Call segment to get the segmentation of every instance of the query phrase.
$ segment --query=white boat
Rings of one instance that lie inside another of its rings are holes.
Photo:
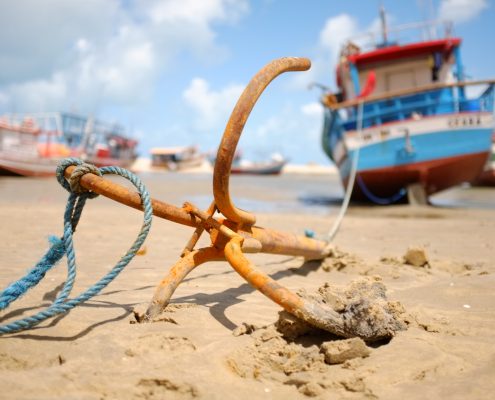
[[[107,165],[115,165],[123,167],[129,167],[137,157],[136,150],[137,142],[125,134],[121,126],[104,122],[72,113],[60,113],[8,114],[0,117],[0,173],[6,173],[27,176],[55,176],[56,167],[60,160],[68,156],[80,158],[99,167]]]
[[[199,152],[198,148],[195,146],[184,146],[180,147],[154,148],[150,149],[152,167],[173,171],[186,169],[201,166],[205,160],[205,155]]]

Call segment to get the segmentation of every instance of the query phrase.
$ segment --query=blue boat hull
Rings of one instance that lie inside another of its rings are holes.
[[[357,172],[363,172],[416,164],[430,163],[436,160],[466,156],[470,154],[488,153],[491,146],[492,129],[487,128],[483,129],[466,129],[450,131],[433,132],[414,136],[410,138],[410,150],[407,149],[404,139],[398,138],[363,146],[359,150]],[[349,155],[342,164],[340,170],[342,179],[347,181],[351,166],[351,161],[357,151],[349,151]]]
[[[353,164],[353,158],[357,155],[356,177],[352,194],[352,199],[365,199],[380,203],[395,202],[404,197],[409,186],[415,184],[421,185],[425,194],[429,195],[464,182],[473,182],[480,176],[490,155],[494,123],[494,86],[490,85],[478,99],[465,99],[461,103],[450,89],[423,93],[366,103],[361,109],[357,106],[345,108],[326,109],[322,140],[324,150],[338,167],[344,186],[347,187]],[[447,94],[451,100],[444,99]]]

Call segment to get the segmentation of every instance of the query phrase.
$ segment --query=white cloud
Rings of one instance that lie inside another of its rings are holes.
[[[149,11],[151,19],[156,23],[161,23],[166,22],[173,23],[177,22],[184,23],[190,23],[199,25],[206,24],[210,21],[215,20],[236,20],[249,9],[247,1],[229,0],[170,0],[168,1],[153,1]]]
[[[460,23],[468,21],[476,17],[484,10],[488,7],[488,0],[442,0],[439,10],[439,18],[443,20],[450,20],[454,22]]]
[[[237,84],[232,84],[218,91],[211,90],[208,82],[201,78],[194,78],[183,93],[183,97],[186,102],[192,109],[196,111],[196,124],[199,130],[208,130],[214,128],[218,128],[220,123],[223,127],[243,90],[245,86]]]
[[[10,98],[6,93],[0,92],[0,106],[4,106],[8,104],[10,100]]]
[[[325,22],[319,34],[316,54],[312,57],[312,67],[307,73],[295,75],[291,82],[300,89],[311,87],[313,83],[321,83],[325,86],[334,87],[335,75],[335,69],[341,49],[347,41],[351,40],[364,49],[368,49],[373,45],[382,40],[380,32],[381,28],[381,22],[380,18],[376,18],[368,25],[364,27],[360,26],[357,20],[349,14],[344,13],[342,14],[328,18]],[[387,14],[387,24],[392,23],[395,19],[393,15]],[[388,40],[396,40],[393,37]]]
[[[274,152],[278,152],[284,155],[297,154],[292,161],[298,162],[308,156],[315,161],[321,162],[325,159],[319,145],[319,138],[321,134],[322,108],[317,102],[309,103],[297,108],[289,102],[264,119],[257,113],[250,118],[242,134],[238,147],[247,159],[260,160]],[[201,78],[194,78],[183,93],[183,98],[186,103],[194,112],[192,119],[196,133],[215,131],[220,135],[244,87],[243,85],[233,84],[218,90],[213,90],[207,81]],[[196,135],[195,142],[204,145],[200,140],[207,140]],[[211,147],[211,135],[209,135],[209,142]],[[217,145],[216,138],[213,144]],[[183,141],[185,136],[181,133]]]
[[[349,39],[358,33],[358,26],[356,20],[348,14],[342,14],[335,17],[328,18],[320,34],[319,42],[322,47],[330,51],[332,58],[336,58],[340,51],[341,46]]]
[[[24,111],[24,107],[31,111],[41,112],[44,111],[51,111],[53,106],[58,105],[59,98],[67,98],[68,92],[67,82],[63,74],[59,73],[55,73],[51,78],[43,80],[33,80],[18,84],[14,84],[9,91],[10,102],[17,111]]]
[[[193,52],[201,57],[213,60],[223,55],[224,50],[215,43],[216,35],[212,27],[213,23],[233,24],[249,11],[248,0],[149,0],[144,3],[148,6],[144,13],[145,17],[150,23],[149,29],[164,52],[172,53],[185,49]]]
[[[123,104],[133,104],[147,98],[154,88],[154,83],[174,62],[181,52],[190,53],[197,59],[209,62],[219,59],[226,52],[217,42],[212,23],[234,23],[248,11],[248,0],[144,0],[138,3],[129,3],[116,0],[88,0],[77,2],[68,2],[64,0],[20,0],[15,2],[0,2],[0,63],[2,70],[0,77],[0,90],[4,95],[4,99],[16,99],[15,109],[21,110],[33,106],[33,98],[47,97],[47,103],[58,109],[65,109],[67,103],[76,101],[81,110],[93,107],[107,100]],[[39,91],[36,95],[29,92],[34,87]]]
[[[82,37],[83,38],[79,38],[76,42],[75,47],[79,52],[83,52],[87,51],[90,47],[88,40]]]
[[[106,40],[112,33],[112,26],[119,13],[119,2],[115,0],[89,0],[74,2],[69,2],[61,0],[20,0],[9,2],[0,2],[0,65],[2,65],[2,74],[0,74],[0,83],[23,82],[28,80],[45,79],[51,76],[55,70],[63,68],[72,62],[66,58],[74,55],[69,53],[76,42],[83,37],[88,41]]]
[[[323,107],[321,103],[317,102],[313,102],[303,105],[301,108],[302,113],[305,115],[312,117],[317,117],[321,118],[323,115]]]
[[[321,125],[322,121],[321,114],[317,117],[316,112],[318,107],[318,103],[309,103],[297,109],[292,105],[288,104],[280,109],[272,115],[264,120],[258,123],[254,120],[250,123],[242,137],[238,147],[246,152],[246,158],[255,157],[259,154],[266,156],[274,152],[278,152],[286,156],[292,155],[292,162],[298,163],[305,159],[309,159],[313,161],[322,162],[326,160],[320,147],[319,139],[321,134]]]
[[[267,136],[271,137],[279,135],[281,131],[286,131],[287,126],[287,120],[281,115],[275,115],[267,119],[260,125],[256,128],[255,133],[258,139],[267,137]],[[255,142],[259,143],[259,139]]]
[[[348,14],[341,14],[327,19],[319,35],[316,53],[312,58],[312,67],[308,72],[296,74],[292,79],[294,86],[300,88],[306,88],[313,82],[330,82],[333,84],[335,67],[341,47],[348,39],[355,36],[360,32],[357,21],[353,17]]]

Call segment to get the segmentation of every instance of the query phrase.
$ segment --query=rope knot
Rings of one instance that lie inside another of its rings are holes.
[[[61,161],[57,168],[56,174],[58,182],[69,192],[77,195],[86,194],[88,198],[94,198],[98,196],[98,194],[86,189],[80,185],[80,180],[82,176],[88,173],[92,173],[99,176],[103,176],[101,172],[95,165],[85,163],[81,160],[76,158],[68,158]],[[68,181],[64,178],[65,170],[70,166],[76,166]]]
[[[95,166],[91,164],[84,163],[77,166],[72,173],[69,179],[69,185],[72,193],[79,195],[85,193],[87,193],[88,198],[94,198],[98,196],[98,194],[91,191],[81,186],[80,181],[81,177],[87,173],[91,173],[99,176],[103,176],[99,169]]]

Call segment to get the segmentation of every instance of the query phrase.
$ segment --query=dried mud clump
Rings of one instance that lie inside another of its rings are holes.
[[[360,337],[367,341],[372,341],[388,339],[394,336],[397,331],[407,329],[403,318],[404,309],[399,302],[388,301],[386,295],[386,288],[379,277],[368,277],[358,279],[345,288],[327,283],[320,287],[315,295],[304,292],[297,293],[302,297],[336,311],[342,320],[342,329],[345,337]]]
[[[340,364],[355,358],[363,358],[369,356],[371,352],[362,339],[358,338],[352,338],[350,339],[325,342],[319,347],[325,356],[325,362],[329,364]]]
[[[284,310],[279,312],[279,317],[275,324],[277,331],[282,334],[283,337],[290,340],[294,340],[299,337],[309,333],[313,333],[319,330],[315,327],[291,314]]]
[[[406,325],[403,319],[405,311],[402,305],[398,302],[392,301],[388,301],[386,295],[386,288],[379,277],[373,277],[362,279],[352,282],[348,288],[341,290],[334,288],[327,284],[320,288],[320,292],[327,302],[334,302],[338,305],[342,303],[343,310],[341,311],[349,332],[353,332],[356,336],[367,338],[375,337],[380,338],[393,337],[397,331],[406,330]]]
[[[340,271],[348,267],[351,267],[360,265],[364,262],[360,258],[353,254],[345,252],[336,247],[332,248],[330,254],[324,260],[322,264],[322,269],[327,272],[335,270]]]
[[[252,332],[253,343],[230,354],[226,362],[231,370],[241,377],[262,380],[270,380],[296,387],[299,392],[309,397],[319,396],[329,389],[371,394],[358,370],[362,361],[371,354],[372,349],[360,337],[348,338],[340,338],[326,331],[317,328],[301,320],[285,311],[281,311],[275,325],[251,330],[252,326],[245,324],[251,329],[243,329],[243,333]],[[325,283],[314,295],[303,292],[298,293],[304,298],[319,302],[345,316],[344,320],[346,324],[357,332],[365,331],[369,334],[369,329],[389,330],[392,335],[398,330],[405,329],[404,314],[403,308],[399,303],[387,301],[385,294],[385,287],[379,278],[366,277],[358,280],[343,288]]]
[[[428,257],[424,248],[420,247],[409,247],[404,256],[404,263],[418,267],[423,267],[428,265],[429,263]]]

